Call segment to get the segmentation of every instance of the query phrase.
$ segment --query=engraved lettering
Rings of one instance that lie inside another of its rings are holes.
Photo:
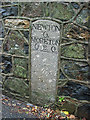
[[[55,32],[60,31],[60,30],[59,26],[55,25],[51,25],[45,24],[47,25],[41,24],[33,24],[32,27],[32,29],[44,31],[45,30],[46,31],[50,31]]]

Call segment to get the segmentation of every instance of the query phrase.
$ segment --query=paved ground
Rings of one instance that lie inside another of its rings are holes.
[[[74,119],[77,118],[73,115],[71,115],[67,112],[69,111],[62,111],[62,110],[60,111],[59,109],[53,110],[54,109],[50,108],[50,106],[48,107],[43,106],[45,107],[43,107],[37,106],[30,103],[20,101],[20,100],[13,99],[6,96],[2,95],[2,99],[0,99],[1,102],[2,100],[2,117],[3,119],[1,120],[48,120],[46,119],[51,120],[49,119],[58,120],[67,120],[67,118],[71,118],[71,120],[72,120],[73,117],[73,120],[80,120],[78,119]]]
[[[34,115],[31,111],[31,107],[35,107],[33,105],[29,103],[25,103],[18,100],[11,99],[7,97],[4,97],[2,100],[2,118],[11,118],[11,120],[14,120],[16,118],[28,118],[29,120],[33,119],[37,119],[36,114]],[[28,104],[29,107],[28,108],[26,107]]]
[[[2,118],[36,118],[34,115],[30,114],[20,113],[15,111],[15,108],[4,105],[2,107]]]

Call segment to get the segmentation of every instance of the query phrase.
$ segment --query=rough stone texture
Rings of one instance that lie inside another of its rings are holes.
[[[73,82],[69,82],[64,86],[65,87],[59,88],[59,97],[61,95],[70,96],[79,100],[86,100],[90,101],[90,89],[87,87],[83,85],[78,84]]]
[[[63,3],[57,2],[52,2],[48,3],[50,2],[46,3],[48,2],[43,3],[42,1],[41,3],[37,2],[39,3],[35,2],[36,3],[32,2],[33,3],[23,3],[25,4],[21,3],[21,11],[22,15],[26,17],[26,16],[29,17],[43,17],[41,16],[50,17],[57,18],[63,20],[68,20],[73,17],[74,13],[73,9],[72,8],[70,3],[65,3],[67,4]]]
[[[26,56],[27,51],[28,53],[28,47],[26,52],[26,48],[25,48],[28,44],[28,42],[27,44],[28,40],[24,40],[23,37],[22,33],[18,31],[12,30],[10,31],[9,32],[7,36],[6,35],[5,41],[3,45],[3,48],[4,52],[11,54],[13,54],[21,56]]]
[[[4,80],[5,82],[5,76],[0,75],[0,86],[2,86],[1,82],[2,84]]]
[[[84,8],[80,13],[77,18],[76,21],[76,22],[89,28],[90,28],[90,24],[88,24],[89,20],[89,16],[90,12],[89,8]]]
[[[29,21],[28,20],[16,19],[6,19],[5,22],[5,26],[7,26],[13,28],[29,28]]]
[[[78,26],[73,23],[68,23],[70,24],[66,24],[64,25],[64,29],[63,36],[64,36],[68,38],[72,38],[78,40],[80,40],[85,41],[83,40],[87,41],[86,40],[88,41],[89,37],[90,39],[89,33],[90,32]]]
[[[4,82],[2,82],[4,78],[0,75],[0,95],[1,93],[2,89],[1,91],[2,87],[2,83]]]
[[[27,59],[19,58],[14,58],[14,64],[15,68],[14,66],[14,72],[13,72],[15,76],[17,76],[23,78],[28,78],[28,60]]]
[[[4,41],[0,40],[0,52],[2,52],[2,42]]]
[[[64,104],[60,107],[60,109],[68,111],[70,114],[74,114],[76,109],[76,107],[75,103],[70,102],[66,100]]]
[[[25,3],[27,2],[23,3],[25,2],[20,2],[21,8],[21,15],[25,16],[26,17],[42,17],[43,15],[43,10],[41,4],[43,4],[43,5],[46,3],[42,3],[40,4],[39,2],[32,2],[28,3],[30,2]],[[44,7],[43,6],[43,8],[44,8]]]
[[[65,73],[69,78],[80,80],[87,81],[89,81],[88,77],[89,71],[89,65],[86,63],[73,61],[69,60],[70,61],[66,60],[62,60],[61,62],[61,66],[62,66]],[[71,53],[71,52],[70,51],[70,53]],[[62,75],[62,77],[63,77],[63,76]]]
[[[2,97],[2,83],[1,85],[2,81],[2,76],[0,74],[0,99]],[[0,118],[2,118],[2,101],[0,100]]]
[[[31,77],[32,101],[36,103],[42,104],[46,103],[50,101],[55,101],[56,87],[57,70],[58,56],[58,47],[60,36],[60,27],[58,23],[52,21],[46,20],[39,20],[35,22],[34,21],[32,28],[32,35],[31,52],[31,66],[32,64],[31,71]]]
[[[15,93],[19,94],[23,97],[29,94],[28,90],[29,92],[28,86],[29,85],[25,84],[24,79],[21,79],[12,77],[8,77],[8,80],[7,78],[4,84],[4,89],[9,90]]]
[[[84,56],[85,52],[85,46],[81,44],[75,44],[77,43],[73,44],[72,44],[65,47],[66,46],[62,47],[62,55],[66,57],[75,58],[85,58],[85,54]]]
[[[60,2],[59,4],[58,2],[56,3],[52,2],[52,4],[50,4],[51,10],[49,14],[51,14],[52,17],[57,18],[61,20],[68,20],[73,17],[74,13],[74,12],[72,8],[73,7],[69,7],[71,6],[70,3],[66,3],[66,5],[64,2],[64,4]]]
[[[1,62],[0,67],[0,72],[5,73],[10,73],[12,68],[12,65],[11,56],[0,55],[0,64]]]
[[[5,31],[1,20],[0,23],[0,38],[3,38],[5,35]]]
[[[77,112],[77,116],[83,118],[84,117],[88,120],[90,120],[90,104],[83,104],[83,105],[78,107]]]
[[[18,6],[12,6],[8,7],[4,7],[0,8],[0,18],[10,16],[17,16],[18,14]]]

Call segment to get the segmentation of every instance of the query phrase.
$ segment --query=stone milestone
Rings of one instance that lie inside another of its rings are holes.
[[[56,91],[56,84],[57,76],[58,54],[58,47],[60,40],[60,25],[57,23],[53,21],[49,20],[38,20],[32,23],[32,30],[31,47],[31,87],[32,93],[31,91],[32,98],[31,98],[34,103],[37,104],[45,104],[50,102],[54,102],[55,101]]]

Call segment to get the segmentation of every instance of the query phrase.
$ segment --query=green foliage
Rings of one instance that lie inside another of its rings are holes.
[[[58,100],[60,103],[64,101],[64,97],[59,97],[59,100]]]
[[[49,107],[49,105],[45,104],[44,106],[45,108]]]

